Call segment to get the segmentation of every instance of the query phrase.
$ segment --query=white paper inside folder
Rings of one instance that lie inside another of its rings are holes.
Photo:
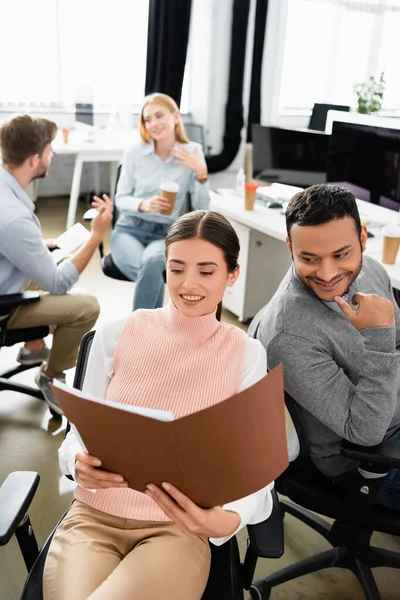
[[[266,204],[273,202],[278,202],[282,204],[288,203],[295,194],[303,190],[303,188],[279,183],[273,183],[269,186],[259,186],[257,189],[257,197]]]

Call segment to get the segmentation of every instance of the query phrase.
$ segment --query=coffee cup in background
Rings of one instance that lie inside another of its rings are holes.
[[[160,196],[169,202],[170,208],[167,210],[160,211],[164,214],[171,215],[175,203],[176,197],[179,191],[179,184],[175,182],[171,181],[163,182],[160,186]]]
[[[258,185],[258,184],[251,182],[246,182],[244,186],[244,206],[245,210],[251,211],[253,210],[256,197],[256,192]]]
[[[385,264],[394,264],[396,261],[398,251],[400,243],[400,224],[389,224],[384,226],[382,230],[382,262]]]
[[[62,133],[63,141],[66,145],[67,144],[69,139],[69,135],[70,129],[67,127],[63,127],[62,129]]]

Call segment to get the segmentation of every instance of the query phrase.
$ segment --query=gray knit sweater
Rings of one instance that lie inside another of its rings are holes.
[[[333,476],[346,472],[355,466],[355,462],[340,455],[339,446],[342,438],[361,445],[370,446],[378,444],[400,426],[400,353],[396,348],[400,349],[400,311],[394,299],[388,275],[382,266],[372,258],[365,256],[361,274],[349,290],[350,299],[355,292],[374,293],[392,300],[395,307],[396,326],[392,328],[372,328],[358,332],[342,314],[331,309],[298,280],[291,267],[274,296],[261,313],[257,336],[266,349],[269,370],[283,361],[285,389],[300,405],[311,448],[311,457],[318,468],[326,475]]]

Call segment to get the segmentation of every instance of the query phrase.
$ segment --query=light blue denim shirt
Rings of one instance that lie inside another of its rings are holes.
[[[79,274],[74,264],[70,261],[65,261],[57,267],[52,258],[50,253],[43,240],[40,223],[34,212],[34,204],[27,194],[14,177],[0,165],[0,294],[9,294],[21,292],[28,281],[33,280],[43,289],[53,294],[60,295],[66,293],[79,278]]]
[[[164,162],[154,153],[154,142],[145,143],[141,142],[124,152],[123,164],[116,194],[116,205],[120,213],[117,225],[132,226],[133,217],[139,217],[144,220],[168,225],[174,222],[180,214],[188,193],[191,195],[191,203],[193,210],[209,208],[209,183],[200,184],[196,179],[195,173],[188,168],[174,162],[172,155]],[[165,215],[153,212],[139,212],[138,208],[141,201],[152,197],[160,195],[160,184],[166,181],[173,181],[179,184],[180,189],[175,202],[174,209],[171,215]],[[203,151],[200,145],[193,142],[183,145],[188,151],[192,152],[197,148],[201,160],[205,163]]]

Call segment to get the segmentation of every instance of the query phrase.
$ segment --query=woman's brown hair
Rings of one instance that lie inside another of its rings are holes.
[[[222,250],[227,267],[229,273],[233,273],[239,266],[238,261],[240,249],[240,245],[238,237],[232,225],[224,216],[217,212],[211,211],[198,210],[184,214],[170,226],[165,242],[165,252],[167,258],[170,245],[176,242],[195,238],[203,240],[208,242]],[[222,303],[219,303],[216,316],[219,321],[220,319]]]

